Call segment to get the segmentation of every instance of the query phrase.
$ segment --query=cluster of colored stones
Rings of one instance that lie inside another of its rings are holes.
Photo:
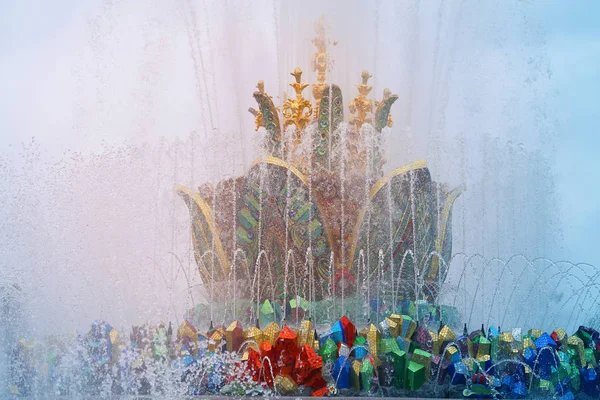
[[[591,396],[598,396],[600,387],[598,360],[600,356],[600,339],[597,331],[583,327],[570,337],[563,329],[557,329],[550,334],[537,329],[531,329],[525,335],[519,328],[503,333],[494,327],[468,332],[465,327],[462,335],[458,336],[450,327],[441,323],[437,332],[427,329],[407,315],[391,314],[377,325],[370,324],[359,331],[345,315],[327,331],[318,336],[311,321],[303,320],[298,331],[285,326],[280,331],[278,325],[272,321],[262,330],[252,327],[243,332],[237,321],[226,330],[228,350],[238,350],[237,345],[243,341],[255,343],[258,348],[249,346],[242,357],[254,379],[276,387],[281,394],[294,394],[302,384],[312,387],[315,395],[323,395],[346,389],[358,392],[376,392],[382,387],[393,387],[407,391],[417,391],[426,383],[437,385],[464,385],[463,396],[488,396],[524,397],[531,391],[568,399],[581,392]],[[265,371],[273,371],[271,378]]]
[[[451,389],[465,397],[520,398],[529,394],[555,397],[568,400],[581,394],[597,398],[600,394],[600,335],[595,329],[581,327],[570,337],[562,328],[548,333],[535,328],[523,333],[520,328],[503,332],[497,327],[482,328],[469,333],[466,326],[460,336],[442,322],[434,329],[425,320],[417,321],[408,315],[390,314],[377,324],[369,324],[358,331],[353,322],[345,316],[338,320],[326,331],[319,334],[310,319],[302,320],[297,329],[268,320],[263,328],[259,322],[245,329],[238,320],[227,326],[211,327],[208,332],[200,332],[186,319],[178,328],[176,334],[163,326],[131,334],[132,347],[125,350],[119,333],[107,324],[95,324],[89,334],[80,342],[89,344],[88,370],[93,370],[98,381],[104,379],[102,375],[120,369],[119,376],[127,376],[123,369],[132,367],[134,372],[153,363],[181,371],[181,383],[194,371],[206,377],[205,381],[190,380],[189,394],[217,393],[238,395],[246,393],[320,396],[356,393],[386,395],[418,395],[417,391],[443,396]],[[140,358],[130,366],[126,363],[127,353]]]

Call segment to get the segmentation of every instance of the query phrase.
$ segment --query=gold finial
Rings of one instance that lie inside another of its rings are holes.
[[[325,84],[327,68],[330,61],[327,52],[327,45],[330,44],[334,46],[337,44],[337,41],[332,41],[326,38],[326,32],[328,28],[324,24],[324,16],[322,16],[314,23],[314,29],[318,36],[312,39],[312,43],[317,47],[317,51],[313,56],[313,70],[317,72],[317,80],[319,84]]]
[[[365,70],[365,71],[362,72],[361,76],[362,80],[362,84],[358,85],[356,85],[358,88],[361,95],[365,95],[365,96],[371,91],[372,87],[367,85],[368,81],[372,76],[369,72]]]
[[[296,91],[296,99],[287,99],[284,103],[283,107],[284,123],[284,129],[293,124],[297,127],[297,129],[294,140],[295,143],[299,143],[300,139],[300,131],[305,128],[312,113],[312,106],[310,102],[302,96],[302,92],[309,84],[305,83],[301,83],[302,72],[300,68],[297,68],[290,74],[295,77],[296,82],[289,84]]]
[[[317,51],[313,56],[313,71],[317,71],[317,82],[319,83],[313,85],[312,90],[313,97],[315,98],[316,104],[316,109],[315,116],[318,117],[318,109],[323,92],[325,89],[326,74],[328,66],[332,61],[330,56],[327,52],[327,45],[330,44],[334,46],[337,44],[337,41],[332,41],[326,38],[326,32],[328,28],[324,24],[324,16],[321,16],[314,24],[314,29],[317,36],[312,39],[312,43],[317,47]]]
[[[264,90],[264,82],[263,80],[259,80],[257,83],[256,87],[260,93],[265,93]]]
[[[371,123],[372,119],[367,117],[368,113],[372,112],[373,108],[373,101],[366,97],[373,88],[366,83],[373,76],[367,71],[363,71],[361,76],[362,78],[362,84],[356,85],[360,93],[350,102],[349,107],[351,114],[357,113],[357,115],[352,117],[351,122],[359,128],[365,123]]]
[[[295,68],[295,70],[291,73],[289,74],[295,77],[296,83],[289,84],[296,90],[296,95],[301,94],[304,88],[308,86],[306,83],[302,84],[301,81],[302,72],[300,68]]]

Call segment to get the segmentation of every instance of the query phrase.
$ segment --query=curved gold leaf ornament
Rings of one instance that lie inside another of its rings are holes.
[[[194,252],[195,258],[199,267],[199,271],[204,282],[210,281],[215,271],[217,280],[223,280],[228,276],[230,264],[222,245],[218,227],[215,223],[214,217],[211,208],[205,200],[199,194],[186,187],[180,185],[175,188],[178,193],[184,200],[188,206],[192,223],[192,239],[194,246]],[[214,271],[207,266],[208,260],[203,259],[210,250],[215,252],[220,269],[215,267]]]
[[[436,299],[438,289],[437,284],[445,278],[445,273],[441,277],[439,267],[440,261],[435,254],[440,254],[446,264],[450,261],[452,249],[451,230],[451,210],[453,202],[461,193],[460,187],[451,192],[441,192],[440,197],[444,205],[437,211],[437,191],[424,161],[419,161],[397,169],[378,181],[371,189],[369,207],[362,210],[355,228],[357,234],[353,241],[350,258],[357,264],[357,251],[364,250],[371,279],[376,279],[379,250],[384,249],[384,270],[388,277],[394,276],[394,283],[388,286],[394,288],[396,298],[400,300],[415,300],[415,278],[420,277],[433,284],[426,284],[426,289],[420,294],[430,301]],[[389,268],[394,268],[394,274],[390,272]]]

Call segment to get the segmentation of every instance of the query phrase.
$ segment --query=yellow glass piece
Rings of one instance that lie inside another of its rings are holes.
[[[379,344],[381,339],[380,333],[376,326],[371,323],[367,328],[366,338],[368,342],[369,352],[375,357],[378,353]]]
[[[109,334],[110,340],[112,345],[114,345],[118,342],[120,334],[118,333],[120,332],[115,329],[112,329]]]
[[[441,348],[441,344],[440,339],[438,334],[432,331],[429,331],[429,333],[432,338],[432,354],[436,355],[440,354]]]
[[[293,381],[291,377],[287,375],[278,375],[275,379],[275,386],[277,390],[280,394],[288,395],[292,394],[296,392],[298,388],[297,384]]]
[[[514,338],[511,332],[501,332],[499,336],[499,342],[510,343],[514,342]]]
[[[372,356],[375,366],[375,368],[379,368],[377,367],[381,366],[381,361],[378,355],[374,355]]]
[[[457,347],[453,345],[448,347],[446,352],[445,354],[446,360],[451,360],[454,355],[455,354],[459,351]]]
[[[225,333],[225,335],[227,351],[233,351],[233,334],[236,329],[240,326],[241,326],[240,322],[236,320],[231,323],[228,327]]]
[[[451,342],[455,341],[457,337],[455,333],[446,325],[444,325],[438,334],[441,342],[443,343],[447,342]]]
[[[536,349],[535,345],[533,341],[530,337],[525,337],[523,340],[523,355],[526,348],[530,348],[534,350]]]
[[[563,329],[559,328],[557,328],[554,332],[556,333],[558,340],[562,342],[563,341],[567,338],[567,334]]]
[[[462,360],[466,367],[471,371],[472,371],[474,367],[474,362],[477,361],[471,358],[466,358]]]
[[[412,319],[408,321],[409,325],[406,334],[405,338],[411,338],[414,333],[416,329],[416,322]]]
[[[491,360],[490,355],[486,354],[484,355],[479,356],[475,359],[479,362],[481,362],[486,363],[484,362]]]
[[[224,336],[222,333],[222,328],[221,330],[217,329],[211,336],[209,341],[208,344],[208,351],[211,352],[215,352],[216,350],[219,346]]]
[[[302,320],[298,332],[298,345],[303,346],[304,344],[308,344],[312,345],[314,339],[315,331],[313,328],[313,323],[309,320]]]
[[[396,322],[390,318],[385,318],[385,320],[388,326],[388,330],[391,337],[394,338],[401,334],[399,330],[398,331],[398,326],[397,322]]]
[[[476,357],[476,354],[474,354],[473,343],[467,336],[467,348],[468,356],[474,358]]]
[[[389,317],[390,320],[394,321],[397,325],[398,333],[399,336],[402,331],[403,325],[403,319],[401,315],[395,314],[391,314]]]
[[[576,336],[570,336],[568,339],[567,344],[568,342],[568,347],[573,349],[576,350],[577,354],[579,356],[580,366],[585,367],[587,363],[586,362],[585,354],[584,349],[584,344],[582,339]]]
[[[273,345],[274,345],[278,335],[279,335],[280,330],[281,330],[278,324],[274,322],[270,322],[263,330],[263,333],[264,337],[263,341],[268,341]]]
[[[499,336],[499,350],[501,354],[507,354],[505,355],[511,354],[512,350],[512,345],[514,342],[514,338],[511,332],[502,332]]]
[[[184,321],[179,327],[178,330],[178,337],[181,338],[187,338],[191,340],[192,341],[196,341],[197,339],[197,332],[194,332],[194,331],[189,324]]]
[[[535,340],[539,338],[543,333],[542,330],[538,329],[531,329],[528,331],[528,335],[534,339],[532,340]]]
[[[488,357],[490,356],[491,346],[492,345],[488,342],[489,343],[481,343],[479,344],[477,353],[476,357],[478,360],[482,359],[487,356]]]
[[[360,390],[360,372],[362,368],[362,362],[357,360],[352,361],[351,374],[351,378],[350,376],[351,385],[355,391],[359,392]]]
[[[226,332],[231,332],[239,325],[239,321],[235,320],[227,327]]]

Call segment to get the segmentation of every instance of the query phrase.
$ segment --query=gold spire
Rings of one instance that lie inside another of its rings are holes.
[[[313,56],[313,71],[317,71],[317,84],[313,84],[312,89],[312,93],[315,100],[315,117],[318,117],[318,110],[323,92],[327,85],[325,84],[328,65],[332,61],[327,51],[327,45],[330,44],[335,46],[338,42],[327,39],[326,34],[327,27],[324,24],[324,16],[322,16],[314,23],[314,29],[317,36],[312,39],[312,43],[317,47],[317,51]]]
[[[302,96],[302,91],[310,84],[306,83],[301,83],[302,72],[300,68],[296,68],[291,74],[295,79],[296,82],[289,84],[296,92],[296,99],[287,99],[284,103],[283,107],[284,123],[284,131],[290,125],[295,125],[297,129],[294,139],[295,144],[300,142],[300,131],[305,128],[312,113],[312,107],[311,102]]]
[[[350,102],[349,107],[351,114],[357,113],[357,115],[351,117],[351,123],[356,125],[358,129],[365,123],[371,123],[372,119],[366,116],[373,111],[373,101],[366,97],[373,88],[366,83],[373,76],[366,70],[362,72],[362,84],[356,85],[360,93]]]

